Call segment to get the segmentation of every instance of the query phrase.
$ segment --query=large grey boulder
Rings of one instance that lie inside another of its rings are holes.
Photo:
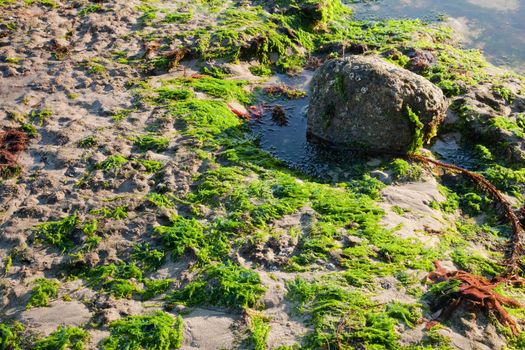
[[[353,56],[349,58],[326,61],[318,70],[312,79],[308,117],[308,134],[331,144],[370,153],[399,152],[408,152],[423,141],[427,141],[434,136],[438,125],[444,120],[448,104],[441,90],[424,78],[409,71],[387,62],[376,56]]]

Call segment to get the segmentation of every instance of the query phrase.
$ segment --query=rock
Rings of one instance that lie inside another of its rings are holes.
[[[387,173],[379,170],[375,170],[370,173],[371,176],[388,185],[392,184],[393,180],[390,174]]]
[[[412,71],[418,72],[423,71],[432,67],[437,62],[431,51],[419,49],[415,49],[408,53],[409,58],[410,56],[409,67]]]
[[[489,145],[497,145],[501,154],[510,162],[525,164],[525,137],[523,129],[525,106],[525,95],[521,90],[519,81],[510,80],[501,86],[490,83],[481,83],[470,89],[467,93],[456,99],[455,104],[459,105],[461,117],[457,120],[456,125],[463,128],[466,138]],[[498,90],[503,88],[510,92],[511,100],[506,100]]]
[[[120,314],[119,314],[118,310],[111,308],[100,311],[100,316],[99,314],[100,321],[104,323],[104,324],[108,324],[121,318]]]
[[[435,133],[436,128],[444,119],[448,105],[440,89],[422,77],[385,61],[377,56],[351,56],[350,58],[327,61],[316,73],[312,81],[308,117],[308,135],[331,144],[359,150],[368,153],[405,152],[412,148],[415,139],[429,140]],[[409,108],[417,115],[417,120],[409,117]]]

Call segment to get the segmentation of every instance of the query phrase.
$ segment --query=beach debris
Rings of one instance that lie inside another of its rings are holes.
[[[247,109],[241,104],[235,101],[231,101],[228,103],[228,107],[232,113],[233,112],[236,115],[241,118],[251,119],[250,115]]]
[[[284,126],[288,125],[288,119],[285,112],[284,108],[280,105],[277,105],[273,107],[272,112],[272,120],[276,125],[280,126]]]
[[[19,154],[24,151],[28,141],[28,137],[26,133],[22,131],[14,129],[8,129],[0,132],[0,177],[10,177],[16,174],[20,169],[20,168],[17,162]]]
[[[449,271],[442,267],[439,261],[434,261],[436,269],[427,276],[427,281],[435,283],[434,293],[440,293],[434,308],[437,310],[438,316],[427,324],[427,328],[430,328],[438,322],[445,322],[461,304],[465,303],[477,309],[481,309],[494,312],[501,324],[510,328],[516,337],[519,333],[516,322],[505,309],[504,306],[515,308],[523,308],[524,306],[518,301],[500,294],[494,290],[501,284],[510,284],[518,286],[523,286],[524,280],[515,276],[511,277],[496,277],[490,280],[461,270]]]
[[[266,94],[273,96],[283,96],[289,99],[298,99],[306,97],[307,93],[304,91],[299,89],[295,89],[285,84],[277,84],[273,85],[267,86],[263,89]]]

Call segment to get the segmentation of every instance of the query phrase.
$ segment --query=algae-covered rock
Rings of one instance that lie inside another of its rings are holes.
[[[490,145],[492,149],[499,152],[508,162],[525,163],[525,93],[522,89],[522,81],[511,78],[503,84],[491,83],[479,84],[454,101],[461,118],[458,121],[460,127],[469,140]]]
[[[328,61],[319,68],[312,81],[308,117],[308,134],[334,145],[347,147],[371,153],[394,152],[405,152],[414,150],[433,137],[438,126],[444,119],[448,104],[441,90],[424,78],[409,71],[387,62],[377,56],[353,56],[349,58]]]

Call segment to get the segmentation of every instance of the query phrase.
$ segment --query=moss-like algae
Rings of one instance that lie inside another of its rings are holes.
[[[24,335],[25,327],[21,323],[17,322],[10,323],[2,322],[0,325],[0,349],[5,350],[20,350],[22,347],[22,343],[24,338],[23,333]]]
[[[419,119],[418,115],[414,112],[410,106],[407,106],[406,109],[407,115],[410,121],[413,125],[414,133],[412,141],[408,148],[408,152],[411,153],[417,152],[423,145],[424,137],[425,137],[423,129],[424,125]]]
[[[168,298],[169,303],[183,303],[191,306],[202,305],[210,305],[223,306],[233,308],[240,308],[253,307],[257,306],[260,299],[265,290],[261,285],[260,277],[256,272],[231,263],[211,265],[203,270],[201,276],[197,279],[189,283],[181,289],[173,292]]]
[[[36,286],[31,290],[31,294],[26,306],[27,309],[35,307],[43,307],[48,306],[51,298],[56,298],[58,294],[59,283],[56,279],[39,278],[35,280]]]
[[[313,328],[313,332],[307,334],[305,348],[310,349],[321,348],[327,346],[336,348],[338,344],[360,344],[366,348],[399,349],[397,342],[398,336],[394,330],[397,320],[384,313],[380,312],[380,308],[365,295],[360,292],[351,290],[330,281],[308,281],[298,278],[288,283],[288,298],[297,304],[297,311],[308,314],[309,322]],[[341,325],[350,328],[351,332],[342,331]]]
[[[76,213],[61,220],[48,222],[37,225],[35,229],[35,236],[49,244],[57,247],[62,251],[72,248],[75,244],[72,236],[79,223],[79,220]]]
[[[151,314],[133,316],[129,316],[123,319],[112,322],[109,327],[111,336],[102,341],[101,350],[117,350],[124,349],[135,350],[148,349],[167,350],[180,348],[182,344],[182,340],[183,320],[181,316],[175,318],[166,312],[158,311]]]
[[[88,332],[80,328],[75,327],[63,326],[59,326],[58,329],[45,338],[37,340],[33,349],[38,350],[53,350],[60,349],[81,350],[85,349],[85,344],[89,336]]]

